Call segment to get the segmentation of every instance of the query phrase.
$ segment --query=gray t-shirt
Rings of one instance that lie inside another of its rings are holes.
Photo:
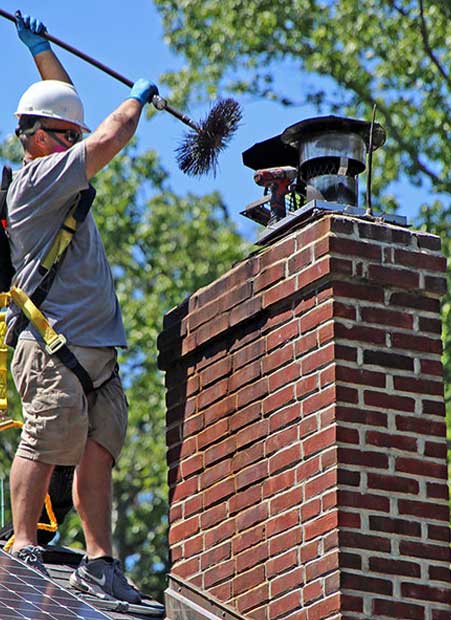
[[[12,263],[16,271],[13,283],[28,294],[33,293],[43,277],[38,272],[39,263],[45,258],[73,204],[77,193],[88,187],[85,163],[85,146],[82,141],[68,150],[31,161],[15,173],[7,197],[8,212],[7,221],[11,250]],[[55,279],[47,296],[40,308],[55,330],[66,337],[68,344],[91,347],[126,346],[126,339],[119,304],[115,293],[112,275],[101,238],[90,211],[84,222],[80,224],[57,271]],[[35,329],[29,326],[20,337],[27,339],[40,339]],[[9,331],[18,309],[13,306],[7,314],[7,323]]]

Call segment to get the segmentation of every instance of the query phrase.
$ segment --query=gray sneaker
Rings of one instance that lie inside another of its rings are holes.
[[[87,561],[86,555],[82,560],[79,566],[71,575],[69,579],[70,585],[81,591],[102,599],[109,599],[113,598],[135,604],[141,603],[141,595],[133,586],[129,584],[122,570],[120,562],[117,559],[110,563],[102,559]]]
[[[18,551],[11,555],[21,560],[27,564],[31,568],[37,571],[46,577],[50,577],[44,565],[42,555],[43,548],[39,546],[29,545],[22,548]]]

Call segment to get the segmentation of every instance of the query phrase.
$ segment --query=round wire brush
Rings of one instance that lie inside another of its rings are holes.
[[[210,172],[216,177],[219,154],[228,144],[232,136],[238,127],[242,117],[242,112],[238,102],[230,98],[218,100],[209,113],[193,131],[188,132],[183,140],[176,150],[178,165],[184,173],[194,176],[202,175]]]

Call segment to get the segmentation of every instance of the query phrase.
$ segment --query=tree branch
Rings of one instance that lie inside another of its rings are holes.
[[[423,0],[419,0],[420,20],[420,29],[424,47],[426,52],[429,57],[449,86],[451,86],[450,76],[445,70],[435,55],[430,45],[426,22],[424,12],[424,4]]]

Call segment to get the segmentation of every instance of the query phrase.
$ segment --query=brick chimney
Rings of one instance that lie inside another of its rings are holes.
[[[256,620],[362,620],[373,619],[450,620],[451,604],[447,454],[441,351],[440,297],[446,292],[445,263],[437,236],[384,224],[328,213],[308,222],[272,246],[248,257],[218,280],[193,294],[185,303],[168,313],[159,339],[160,365],[166,372],[167,398],[167,436],[170,496],[169,539],[173,575],[234,612]],[[167,590],[168,618],[175,620],[185,617],[174,605],[175,586]]]

